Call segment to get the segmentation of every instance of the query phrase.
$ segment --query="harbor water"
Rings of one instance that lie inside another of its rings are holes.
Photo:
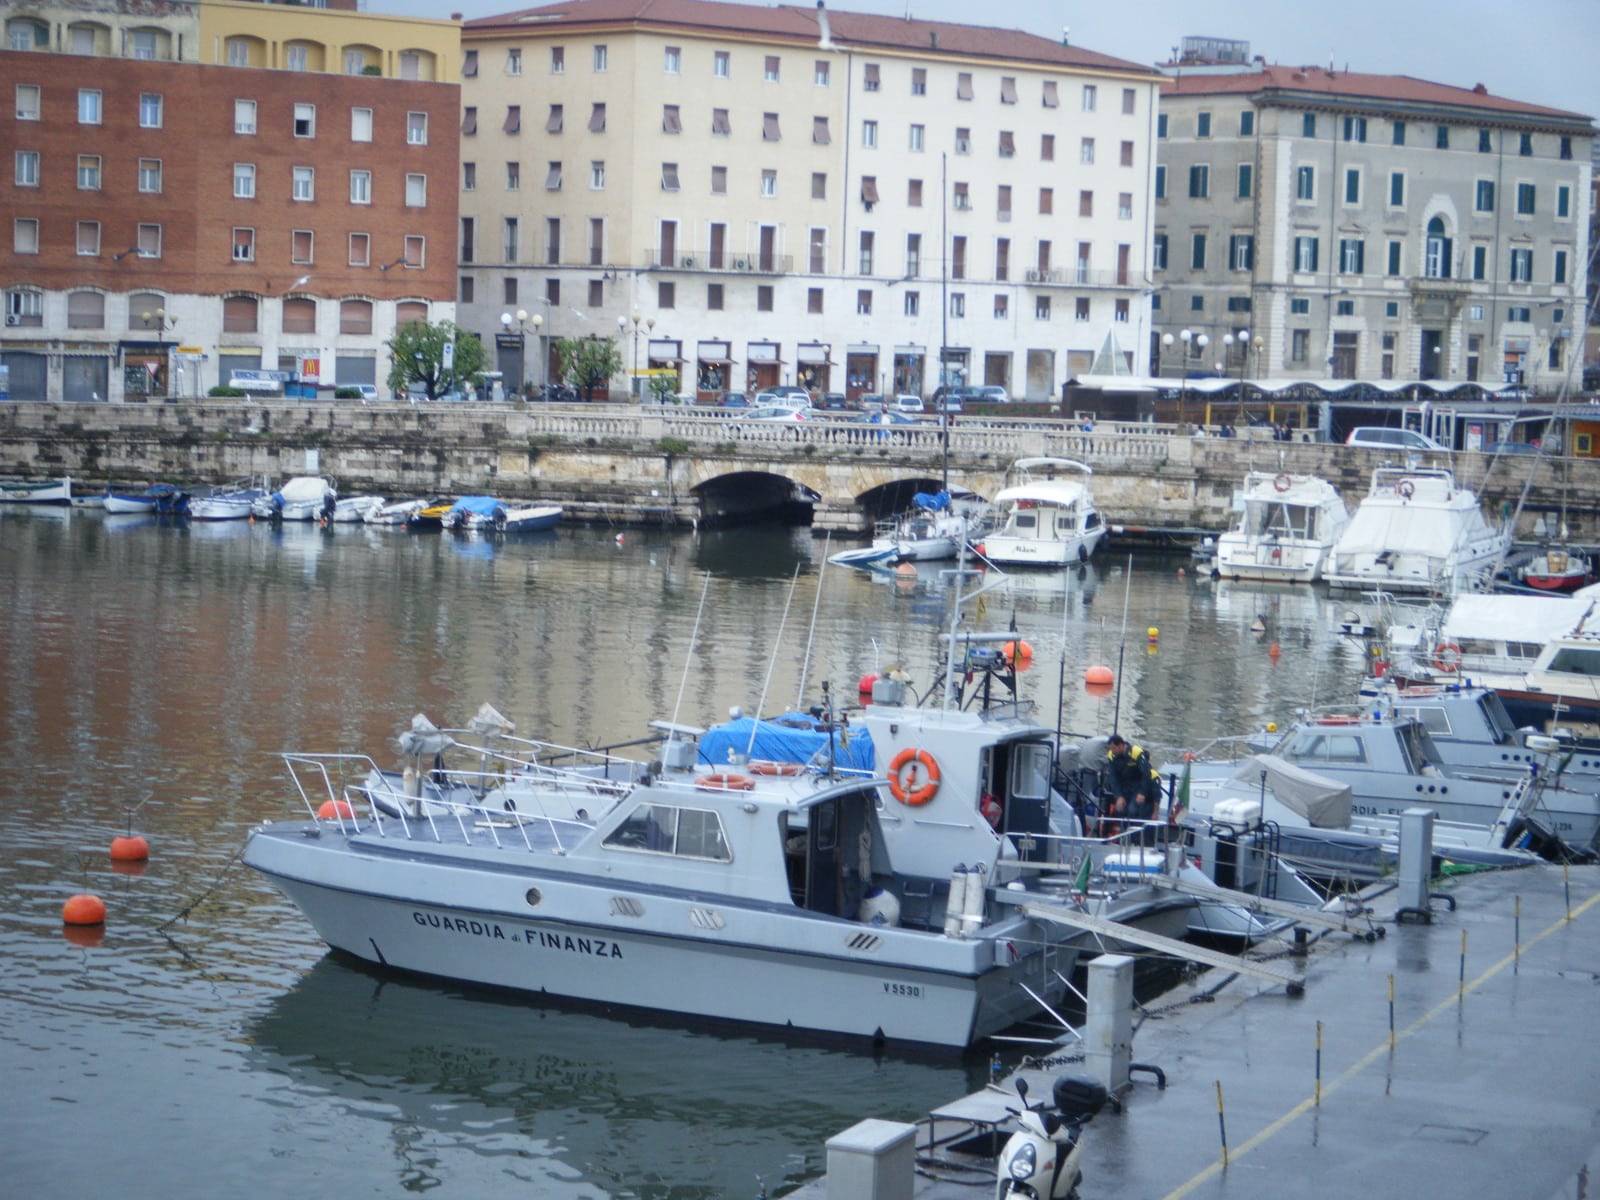
[[[949,582],[933,564],[900,579],[823,566],[828,547],[804,530],[744,529],[697,536],[578,527],[507,541],[339,527],[193,524],[65,510],[0,511],[0,714],[9,764],[0,777],[0,1072],[0,1137],[8,1195],[135,1198],[307,1188],[319,1195],[749,1198],[820,1174],[826,1138],[866,1116],[910,1120],[986,1076],[987,1051],[960,1061],[925,1061],[549,1004],[369,972],[328,954],[296,909],[237,861],[252,826],[297,815],[280,753],[340,750],[394,760],[393,737],[418,711],[449,727],[490,702],[528,736],[587,746],[638,739],[653,718],[704,726],[736,707],[769,713],[819,703],[825,680],[838,700],[854,704],[860,677],[896,669],[928,703],[939,703]],[[1315,590],[1217,583],[1180,572],[1187,559],[1112,554],[1066,572],[1012,576],[966,607],[988,629],[1015,628],[1034,650],[1023,684],[1042,723],[1085,735],[1120,727],[1172,762],[1180,750],[1288,718],[1297,706],[1352,698],[1364,650],[1335,631],[1352,602]],[[63,930],[62,903],[84,889],[105,898],[105,931]],[[114,872],[107,846],[130,827],[149,839],[153,857],[141,873]],[[1091,663],[1119,670],[1121,688],[1090,695],[1081,679]]]

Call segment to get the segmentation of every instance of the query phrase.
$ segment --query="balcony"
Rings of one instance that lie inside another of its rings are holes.
[[[795,273],[794,256],[786,255],[723,251],[666,252],[658,248],[648,254],[644,266],[647,270],[663,270],[762,275],[784,275]]]

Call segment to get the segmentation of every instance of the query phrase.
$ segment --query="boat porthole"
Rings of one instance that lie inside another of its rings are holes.
[[[536,907],[542,902],[542,896],[540,891],[536,886],[528,889],[525,895],[525,899],[530,906]]]
[[[1442,796],[1448,792],[1448,786],[1439,786],[1439,792]]]

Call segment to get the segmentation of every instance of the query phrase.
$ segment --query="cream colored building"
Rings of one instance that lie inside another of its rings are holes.
[[[933,393],[943,346],[948,383],[1000,384],[1017,397],[1050,398],[1110,344],[1144,370],[1157,73],[1104,55],[1010,31],[800,7],[767,8],[688,1],[671,6],[579,0],[571,4],[473,21],[463,26],[460,321],[496,344],[506,378],[541,382],[550,338],[619,334],[627,373],[680,368],[682,391],[701,395],[797,382],[821,391]]]

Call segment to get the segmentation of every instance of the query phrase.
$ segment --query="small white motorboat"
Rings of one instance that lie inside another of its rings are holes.
[[[379,526],[400,527],[407,525],[412,516],[431,502],[425,499],[417,498],[406,500],[388,502],[369,512],[363,518],[366,524]]]
[[[33,483],[0,483],[0,502],[45,505],[68,506],[72,501],[72,488],[69,476],[53,480]]]
[[[1319,577],[1332,548],[1351,519],[1341,497],[1331,484],[1317,476],[1254,471],[1247,473],[1237,504],[1240,514],[1235,526],[1216,540],[1214,574],[1227,579],[1278,582],[1310,583]]]
[[[307,477],[292,477],[275,490],[254,503],[252,511],[259,518],[286,521],[313,521],[328,517],[336,508],[338,491],[330,479]]]
[[[378,511],[384,507],[386,502],[384,497],[376,495],[358,495],[347,497],[340,497],[336,500],[334,508],[328,519],[331,523],[340,524],[362,523],[369,520],[369,515]]]
[[[525,506],[507,508],[505,512],[503,530],[508,533],[548,531],[556,527],[562,517],[563,511],[559,505],[538,504]]]
[[[1011,476],[1018,481],[995,495],[994,506],[1003,525],[985,536],[979,551],[989,562],[1059,567],[1069,563],[1087,561],[1106,534],[1106,528],[1091,499],[1089,488],[1090,467],[1073,460],[1047,457],[1023,458],[1012,465]],[[1066,472],[1070,478],[1058,479],[1056,475]]]

